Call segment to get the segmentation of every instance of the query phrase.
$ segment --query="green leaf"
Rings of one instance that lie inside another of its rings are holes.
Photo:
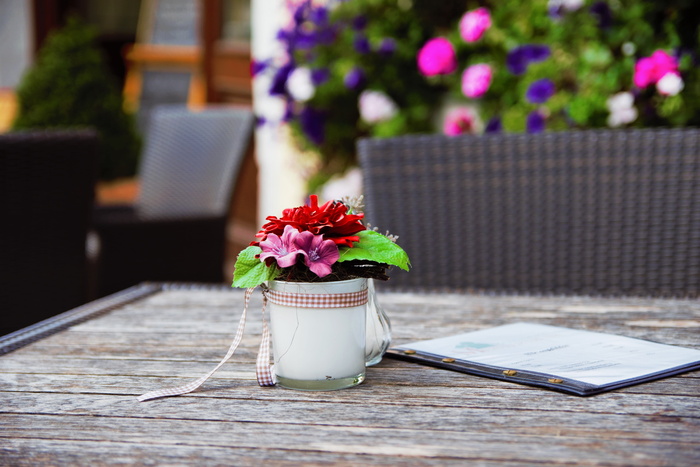
[[[396,266],[408,272],[410,263],[407,253],[399,246],[387,237],[373,230],[365,230],[358,233],[360,240],[352,248],[348,248],[340,252],[339,262],[355,260],[367,260]]]
[[[273,265],[268,267],[260,259],[255,256],[261,253],[260,247],[254,246],[249,246],[238,254],[234,269],[234,278],[232,287],[248,288],[257,286],[268,280],[272,280],[279,272],[277,267]]]

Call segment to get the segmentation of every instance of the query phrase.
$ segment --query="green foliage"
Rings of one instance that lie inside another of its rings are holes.
[[[279,273],[279,268],[274,265],[268,266],[256,256],[262,252],[261,248],[256,246],[250,246],[240,252],[235,263],[234,276],[232,287],[237,287],[244,288],[255,287],[266,281],[274,279]]]
[[[365,230],[357,233],[360,238],[359,242],[354,244],[352,248],[342,249],[338,261],[340,262],[358,260],[364,260],[387,264],[399,267],[404,270],[409,271],[409,259],[407,254],[402,248],[385,236],[373,230]]]
[[[71,18],[65,27],[49,37],[42,48],[35,64],[23,78],[18,88],[18,115],[13,124],[14,129],[39,129],[43,128],[94,127],[101,134],[100,178],[106,180],[134,175],[141,144],[133,116],[124,112],[121,93],[114,77],[110,74],[96,44],[94,31],[76,18]]]

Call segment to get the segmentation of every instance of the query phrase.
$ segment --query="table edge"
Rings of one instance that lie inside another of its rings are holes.
[[[205,289],[225,286],[217,284],[185,284],[161,282],[144,282],[118,292],[95,300],[26,327],[0,337],[0,356],[6,354],[59,332],[72,326],[97,317],[121,306],[164,290],[181,288],[194,289]]]

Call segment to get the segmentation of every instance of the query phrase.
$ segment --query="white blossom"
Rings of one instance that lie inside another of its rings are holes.
[[[287,89],[294,100],[300,102],[304,102],[312,98],[315,93],[315,87],[312,81],[310,69],[305,67],[298,67],[291,72],[286,83]]]
[[[634,104],[634,96],[628,92],[621,92],[612,96],[607,100],[606,104],[610,113],[607,122],[610,127],[618,127],[632,122],[636,120],[638,116],[638,112]]]
[[[674,96],[681,92],[684,87],[684,83],[681,77],[678,73],[672,72],[667,72],[656,84],[657,89],[660,94],[668,96]]]
[[[337,199],[342,199],[345,197],[357,197],[361,195],[363,191],[362,172],[360,168],[356,167],[350,169],[342,175],[335,175],[327,182],[323,186],[320,194],[322,199],[330,200]]]
[[[584,0],[549,0],[548,7],[550,10],[559,8],[560,7],[566,11],[575,11],[581,8],[584,4]]]
[[[635,54],[636,50],[636,45],[632,42],[625,42],[622,46],[621,51],[622,49],[623,54],[627,56],[631,56]]]
[[[362,92],[359,98],[358,104],[361,117],[366,123],[375,123],[390,119],[395,116],[398,111],[397,106],[394,101],[381,91],[366,90]]]

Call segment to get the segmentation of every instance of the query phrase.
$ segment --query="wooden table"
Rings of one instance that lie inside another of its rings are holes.
[[[139,403],[135,397],[147,391],[189,381],[209,371],[224,355],[234,334],[243,303],[243,292],[225,287],[201,288],[162,284],[146,284],[79,308],[27,334],[50,332],[49,325],[64,326],[73,319],[86,321],[0,356],[0,465],[103,465],[107,464],[200,465],[259,465],[263,462],[285,465],[357,464],[386,465],[647,465],[700,466],[700,372],[694,372],[586,398],[384,358],[381,363],[368,369],[366,382],[355,388],[331,392],[304,392],[278,388],[259,388],[255,381],[254,362],[261,331],[260,294],[255,294],[243,343],[230,362],[193,394]],[[700,303],[696,300],[683,300],[385,294],[379,298],[392,320],[395,344],[521,321],[608,332],[700,349]],[[0,340],[0,348],[17,344],[18,337]]]

